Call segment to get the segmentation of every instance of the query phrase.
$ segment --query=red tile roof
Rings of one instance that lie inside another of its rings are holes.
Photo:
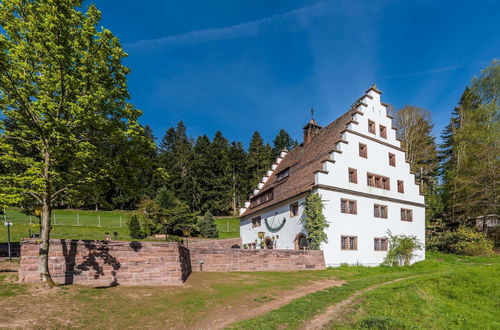
[[[352,117],[357,111],[357,106],[361,103],[359,98],[351,108],[351,109],[324,128],[320,130],[310,143],[296,147],[292,151],[285,155],[282,160],[261,189],[258,194],[259,195],[273,188],[273,199],[267,202],[249,208],[239,216],[243,217],[303,193],[310,191],[314,185],[314,172],[322,170],[322,162],[330,158],[330,153],[334,151],[336,145],[341,139],[341,132],[347,128],[347,124],[352,121]],[[289,176],[281,181],[277,181],[276,175],[287,168],[289,169]]]

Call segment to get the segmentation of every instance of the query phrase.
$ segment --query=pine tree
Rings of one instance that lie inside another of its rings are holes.
[[[293,140],[290,136],[284,129],[280,129],[279,133],[276,136],[273,142],[273,158],[277,158],[281,152],[285,149],[289,151],[293,149],[295,146],[296,141]]]
[[[217,238],[219,234],[216,226],[215,221],[212,215],[209,211],[207,211],[202,219],[199,221],[198,226],[200,231],[200,235],[207,238]]]
[[[208,192],[212,175],[211,170],[211,166],[212,158],[210,154],[211,152],[211,142],[208,136],[202,135],[197,138],[194,148],[193,169],[192,176],[194,195],[194,209],[204,212],[211,209],[210,202],[210,198]]]
[[[169,128],[166,133],[159,146],[160,154],[160,167],[164,168],[168,174],[168,178],[169,188],[176,191],[178,198],[188,203],[193,209],[195,195],[193,189],[192,175],[191,175],[193,159],[193,141],[186,134],[186,128],[183,122],[179,121],[176,128]]]
[[[232,142],[229,151],[229,157],[231,169],[231,184],[232,182],[231,193],[233,214],[236,215],[239,209],[247,198],[246,181],[247,176],[246,171],[248,158],[243,146],[241,142]]]
[[[143,238],[144,235],[142,233],[138,219],[136,215],[133,215],[130,219],[128,226],[130,234],[131,237],[134,238],[138,239]]]
[[[250,144],[248,152],[247,175],[247,196],[255,188],[257,184],[261,179],[267,170],[269,170],[274,160],[272,156],[272,149],[269,144],[265,144],[262,138],[258,132],[254,132]]]
[[[467,87],[461,97],[458,106],[453,110],[450,122],[445,128],[441,136],[443,141],[440,146],[441,174],[443,178],[443,199],[445,203],[444,209],[449,221],[456,222],[460,216],[460,212],[457,213],[456,207],[457,203],[457,198],[456,189],[457,181],[454,180],[457,174],[458,165],[461,161],[463,154],[457,144],[457,132],[461,130],[466,119],[473,110],[479,106],[479,98]]]
[[[442,152],[446,209],[452,222],[466,222],[482,215],[499,213],[498,201],[500,182],[500,178],[498,170],[500,161],[499,157],[500,151],[500,92],[500,62],[495,61],[481,73],[480,77],[474,79],[470,87],[466,89],[452,117],[451,122],[443,134],[443,148]]]
[[[224,215],[228,214],[231,207],[231,166],[229,156],[229,144],[227,139],[223,137],[222,133],[217,131],[210,147],[210,161],[209,165],[211,174],[209,184],[207,191],[209,200],[209,209],[213,214],[220,215]]]

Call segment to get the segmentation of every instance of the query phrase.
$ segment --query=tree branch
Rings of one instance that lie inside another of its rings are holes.
[[[35,192],[29,191],[27,193],[36,199],[38,203],[42,204],[42,200]]]
[[[62,192],[68,189],[67,187],[63,188],[62,188],[58,190],[53,193],[52,194],[52,199],[55,199],[56,196]]]

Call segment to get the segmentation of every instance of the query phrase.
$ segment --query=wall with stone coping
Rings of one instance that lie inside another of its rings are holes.
[[[316,270],[325,269],[325,264],[323,251],[297,250],[259,249],[254,250],[240,249],[198,249],[190,248],[191,267],[192,271],[218,272],[245,271],[286,271],[309,270]],[[202,261],[201,268],[199,261]]]
[[[189,249],[230,249],[236,245],[240,248],[242,247],[242,241],[241,236],[240,238],[222,239],[189,239],[188,244]]]
[[[49,258],[49,270],[54,281],[58,283],[93,285],[100,286],[119,285],[180,285],[185,281],[191,272],[189,252],[185,247],[173,242],[129,242],[111,241],[51,240]],[[30,239],[22,241],[21,248],[21,260],[19,272],[19,280],[24,283],[39,282],[38,261],[39,244],[34,240]]]
[[[243,271],[288,271],[325,269],[323,251],[262,249],[252,250],[229,248],[235,244],[241,243],[241,239],[230,239],[226,240],[204,240],[193,244],[189,243],[189,249],[174,242],[141,242],[58,240],[51,240],[49,259],[49,270],[55,282],[67,284],[80,284],[98,286],[123,285],[180,285],[187,279],[191,271],[220,272]],[[39,282],[38,261],[39,244],[33,238],[21,242],[21,262],[19,270],[19,280],[24,283]],[[201,268],[198,261],[202,261]]]

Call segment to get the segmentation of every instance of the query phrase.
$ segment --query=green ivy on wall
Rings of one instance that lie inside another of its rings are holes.
[[[329,227],[329,225],[326,220],[323,214],[323,210],[324,206],[320,196],[318,193],[312,193],[306,198],[305,203],[304,216],[302,221],[305,228],[307,232],[308,248],[311,250],[319,250],[322,243],[327,243],[327,235],[324,230]]]

